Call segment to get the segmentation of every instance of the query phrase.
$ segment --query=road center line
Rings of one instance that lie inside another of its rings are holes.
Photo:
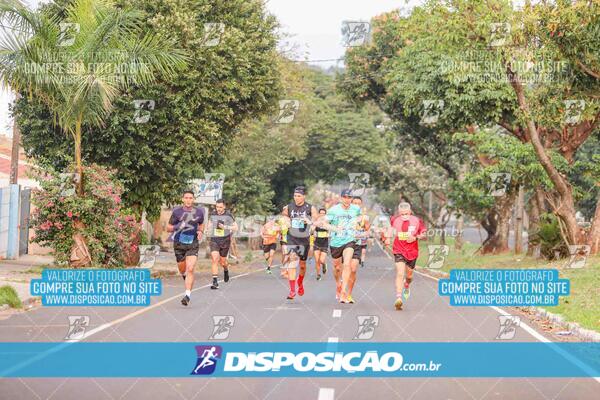
[[[335,389],[331,388],[319,388],[318,400],[334,400]]]

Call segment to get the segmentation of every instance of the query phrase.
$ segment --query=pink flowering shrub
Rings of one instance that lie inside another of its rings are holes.
[[[72,193],[74,187],[59,176],[56,171],[42,171],[36,176],[42,188],[33,191],[32,202],[36,208],[31,217],[31,226],[35,231],[34,243],[53,248],[56,263],[69,262],[71,249],[74,243],[73,235],[80,232],[85,238],[94,266],[119,267],[124,265],[125,260],[131,259],[131,255],[137,253],[141,227],[129,210],[121,208],[121,195],[124,188],[111,172],[97,165],[84,166],[84,196],[80,197]],[[76,229],[75,224],[78,220],[83,224],[82,228]]]

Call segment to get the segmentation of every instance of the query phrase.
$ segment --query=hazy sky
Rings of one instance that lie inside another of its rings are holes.
[[[269,11],[277,17],[281,24],[281,31],[290,35],[288,41],[294,44],[297,59],[324,60],[338,59],[342,57],[345,49],[342,44],[341,27],[343,20],[363,20],[367,21],[374,16],[389,10],[408,7],[405,0],[265,0]],[[11,98],[7,93],[0,93],[0,134],[6,134],[12,130],[11,123],[8,118],[8,104]],[[34,7],[39,3],[49,1],[31,0],[22,0]],[[335,62],[314,62],[325,67],[336,64]],[[410,0],[409,4],[417,4],[420,0]],[[293,46],[283,43],[282,47],[287,49]]]

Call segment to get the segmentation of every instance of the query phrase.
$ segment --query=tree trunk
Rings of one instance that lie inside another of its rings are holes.
[[[522,245],[523,241],[523,219],[524,197],[524,190],[521,184],[518,191],[516,206],[515,225],[514,229],[515,235],[515,254],[521,254],[523,251]]]
[[[515,201],[516,194],[513,190],[512,193],[507,193],[503,196],[498,198],[495,205],[481,223],[489,236],[484,241],[481,250],[482,254],[498,254],[510,251],[508,244],[509,234],[509,225],[512,207]]]
[[[529,201],[528,215],[529,217],[529,227],[528,231],[530,234],[537,231],[540,226],[540,215],[541,217],[540,207],[537,196],[537,189],[532,195]],[[533,245],[532,243],[528,244],[527,255],[530,256],[535,256],[537,257],[540,253],[540,244]]]
[[[595,214],[593,218],[590,230],[588,235],[588,239],[587,243],[590,247],[590,255],[597,255],[600,251],[599,246],[600,248],[600,197],[599,195],[596,205]]]
[[[464,222],[464,218],[463,214],[459,214],[461,215],[457,218],[456,230],[455,243],[454,248],[457,250],[461,250],[463,245],[463,238]]]
[[[12,142],[11,159],[9,184],[18,184],[18,173],[19,151],[20,144],[21,138],[21,132],[17,121],[17,117],[16,112],[13,116],[13,129]],[[15,101],[15,105],[20,97],[20,93],[16,92]]]
[[[524,90],[517,74],[512,71],[510,65],[506,64],[508,77],[517,97],[519,107],[526,119],[526,128],[536,155],[540,163],[548,175],[556,190],[556,199],[551,204],[554,213],[557,215],[564,225],[564,237],[568,244],[576,244],[581,243],[581,239],[579,230],[575,216],[575,209],[572,191],[572,187],[565,177],[555,168],[542,143],[537,129],[531,115],[528,104],[525,99]]]
[[[76,123],[76,126],[74,138],[75,144],[75,155],[76,169],[79,177],[76,190],[78,195],[83,197],[84,193],[83,178],[84,180],[83,171],[82,161],[81,140],[82,134],[81,130],[82,126],[82,116],[78,116]]]

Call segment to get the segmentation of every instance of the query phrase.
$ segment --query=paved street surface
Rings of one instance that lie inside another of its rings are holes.
[[[357,316],[372,315],[379,317],[379,324],[370,341],[427,342],[433,341],[464,342],[494,341],[499,331],[499,312],[489,307],[450,307],[447,299],[437,296],[437,282],[432,278],[417,274],[412,287],[412,296],[402,312],[394,311],[393,264],[386,254],[376,247],[368,255],[366,267],[360,269],[354,297],[357,303],[353,305],[338,304],[335,299],[335,286],[329,270],[322,281],[315,281],[313,265],[309,264],[307,277],[305,281],[306,294],[293,301],[286,301],[287,282],[279,277],[278,269],[273,275],[266,275],[260,264],[253,264],[215,292],[208,289],[209,274],[197,275],[201,285],[193,292],[191,307],[184,308],[179,302],[183,287],[181,278],[175,277],[163,280],[163,295],[146,308],[126,307],[103,308],[45,307],[0,321],[0,341],[46,341],[61,342],[68,332],[68,315],[88,315],[91,323],[86,332],[86,341],[142,342],[151,341],[206,343],[213,330],[213,315],[231,315],[236,319],[227,341],[352,341],[358,330]],[[235,379],[190,378],[176,379],[0,379],[0,399],[148,399],[323,399],[549,399],[597,399],[600,384],[592,379],[440,379],[364,378],[314,379],[300,378]],[[522,326],[517,329],[514,341],[536,341],[545,339],[543,334]]]

